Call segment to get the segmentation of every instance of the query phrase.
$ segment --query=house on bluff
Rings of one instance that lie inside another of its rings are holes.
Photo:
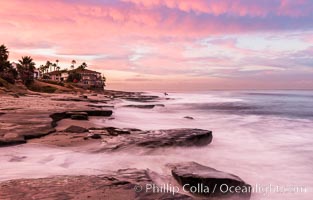
[[[95,71],[87,69],[79,68],[68,71],[53,71],[46,74],[48,76],[48,80],[54,81],[57,82],[71,82],[77,86],[80,87],[87,89],[98,88],[103,88],[105,85],[105,81],[103,77],[100,72]]]
[[[74,73],[79,74],[80,78],[80,80],[72,81],[78,83],[76,84],[85,88],[91,87],[96,88],[103,88],[105,85],[105,83],[102,76],[100,72],[95,71],[87,69],[78,68],[70,71],[69,70],[69,74]]]

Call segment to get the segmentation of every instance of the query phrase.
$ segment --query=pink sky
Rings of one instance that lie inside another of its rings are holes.
[[[4,44],[10,49],[10,60],[15,61],[26,55],[32,56],[38,66],[48,60],[53,61],[60,60],[59,65],[63,68],[69,67],[71,60],[75,59],[78,63],[87,62],[89,68],[103,72],[108,80],[108,89],[141,90],[177,91],[186,90],[233,89],[313,89],[313,1],[309,0],[195,0],[64,0],[49,1],[31,0],[2,0],[0,4],[0,44]]]

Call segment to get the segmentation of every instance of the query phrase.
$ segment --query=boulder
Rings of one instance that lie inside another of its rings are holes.
[[[76,133],[81,133],[88,132],[88,129],[78,126],[75,126],[73,125],[71,126],[66,129],[65,128],[65,132]]]
[[[137,146],[141,146],[149,148],[165,147],[170,146],[204,146],[210,143],[211,143],[212,139],[213,139],[212,132],[207,130],[197,129],[171,129],[169,130],[151,131],[148,136],[150,137],[143,138],[143,141],[137,143]]]
[[[127,105],[123,107],[126,107],[133,108],[148,109],[152,109],[156,106],[154,105]]]
[[[214,197],[230,197],[230,199],[250,199],[251,193],[251,186],[243,181],[242,179],[235,175],[228,173],[216,170],[216,169],[201,165],[195,162],[187,162],[185,163],[171,164],[167,165],[172,169],[172,174],[178,183],[188,191],[193,194],[196,195]]]

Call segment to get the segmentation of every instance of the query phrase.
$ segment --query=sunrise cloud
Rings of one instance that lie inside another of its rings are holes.
[[[244,88],[244,83],[249,84],[257,88],[262,88],[264,84],[257,83],[253,77],[266,77],[268,84],[278,85],[274,81],[280,81],[279,87],[286,88],[292,88],[296,85],[301,88],[313,88],[312,80],[302,75],[308,72],[312,72],[313,60],[312,56],[313,40],[313,2],[309,0],[294,1],[290,0],[258,0],[254,1],[244,0],[194,0],[108,0],[74,1],[68,0],[46,1],[31,0],[27,1],[20,0],[0,1],[0,42],[6,45],[10,50],[10,59],[17,61],[21,56],[30,55],[35,59],[37,66],[49,60],[59,59],[62,68],[68,68],[72,59],[82,62],[88,62],[90,68],[102,71],[108,78],[108,83],[119,83],[111,86],[121,88],[121,80],[127,80],[138,87],[149,90],[149,84],[139,85],[150,78],[152,89],[165,87],[165,83],[181,82],[184,86],[192,75],[195,89],[201,84],[205,85],[209,88],[217,87],[222,81],[227,82],[233,87]],[[296,76],[292,83],[284,83],[283,79],[288,77],[292,74]],[[142,77],[133,78],[132,73],[141,75]],[[305,85],[300,84],[305,81]]]

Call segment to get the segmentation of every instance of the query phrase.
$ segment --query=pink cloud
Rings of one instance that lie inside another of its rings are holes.
[[[133,0],[99,1],[71,1],[59,0],[55,1],[21,0],[13,0],[9,1],[0,1],[0,34],[1,42],[5,43],[11,51],[10,58],[15,61],[25,54],[33,56],[38,64],[50,60],[60,59],[62,65],[67,66],[73,58],[82,63],[87,60],[92,68],[102,70],[114,70],[134,72],[147,75],[174,74],[187,75],[202,74],[207,75],[223,73],[228,76],[237,75],[238,68],[243,61],[234,56],[248,57],[252,56],[271,57],[278,56],[275,52],[269,51],[265,53],[237,47],[236,39],[226,39],[222,37],[211,42],[215,46],[232,56],[202,56],[198,51],[207,51],[202,45],[195,45],[200,39],[228,35],[267,32],[271,32],[290,31],[306,29],[312,29],[312,3],[307,0],[294,1],[288,0],[259,0],[255,1],[241,0],[209,0]],[[139,47],[147,47],[152,50],[147,53],[134,52],[134,48]],[[190,48],[201,56],[188,57],[185,51]],[[310,35],[305,40],[311,42]]]
[[[311,0],[296,0],[298,1],[290,0],[281,0],[279,10],[278,8],[278,13],[282,15],[286,15],[298,17],[296,16],[304,16],[312,14],[313,5]]]
[[[172,9],[178,9],[185,12],[194,12],[210,14],[215,15],[220,15],[225,14],[241,16],[263,16],[273,13],[278,12],[282,15],[289,15],[296,16],[308,14],[309,13],[303,13],[302,7],[295,9],[295,6],[307,5],[312,6],[308,0],[302,0],[298,1],[290,0],[259,0],[255,1],[239,0],[223,0],[225,1],[217,0],[196,0],[198,1],[190,0],[152,0],[148,1],[144,0],[122,0],[125,2],[130,2],[134,4],[139,5],[151,9],[159,6],[163,6]]]

